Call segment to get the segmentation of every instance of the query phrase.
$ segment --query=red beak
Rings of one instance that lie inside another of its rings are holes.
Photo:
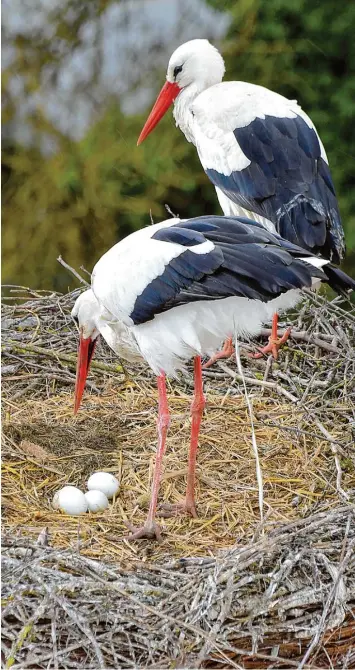
[[[164,85],[159,94],[153,107],[137,141],[137,146],[141,144],[144,140],[152,131],[177,97],[181,89],[176,83],[171,83],[167,81]]]
[[[85,339],[81,334],[80,336],[78,352],[76,375],[75,396],[74,414],[78,413],[90,365],[98,338],[92,340],[90,337]]]

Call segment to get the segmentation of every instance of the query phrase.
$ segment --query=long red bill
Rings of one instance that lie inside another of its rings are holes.
[[[81,334],[80,336],[77,362],[76,375],[75,396],[74,415],[78,412],[82,398],[90,365],[98,338],[92,340],[90,337],[85,339]]]
[[[143,128],[137,142],[137,146],[141,144],[144,140],[152,131],[177,97],[181,89],[176,83],[172,83],[167,81],[162,88]]]

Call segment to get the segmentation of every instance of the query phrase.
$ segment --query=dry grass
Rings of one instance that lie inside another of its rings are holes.
[[[11,643],[6,652],[21,667],[47,667],[46,655],[29,665],[33,647],[22,631],[29,619],[38,636],[41,629],[53,659],[60,650],[60,667],[96,667],[101,653],[106,660],[106,642],[84,643],[77,659],[63,652],[70,642],[67,632],[53,642],[52,597],[73,556],[80,574],[93,558],[90,570],[112,570],[140,581],[145,565],[147,585],[161,569],[172,588],[179,589],[170,572],[183,580],[187,564],[193,566],[199,556],[206,567],[198,587],[198,579],[177,618],[186,623],[187,648],[173,626],[167,631],[161,655],[151,646],[160,634],[161,618],[154,619],[149,632],[135,619],[140,635],[149,637],[148,647],[131,638],[129,617],[122,623],[131,651],[119,642],[107,667],[119,667],[114,655],[123,651],[122,667],[166,667],[166,663],[216,664],[229,667],[270,667],[285,641],[284,617],[279,588],[302,595],[302,618],[295,604],[287,634],[287,646],[279,656],[301,659],[326,658],[320,650],[329,629],[340,626],[346,640],[327,667],[351,667],[350,655],[353,619],[349,619],[355,586],[345,579],[340,610],[335,572],[333,581],[319,575],[323,585],[319,592],[315,570],[313,596],[305,574],[318,562],[339,567],[346,558],[350,540],[349,517],[355,490],[354,421],[355,366],[353,340],[355,317],[351,311],[344,311],[338,300],[330,303],[319,296],[309,297],[302,312],[294,317],[294,336],[275,365],[269,360],[252,361],[242,354],[263,480],[264,522],[260,524],[259,495],[251,434],[251,423],[243,387],[235,362],[221,363],[205,375],[206,409],[201,431],[197,477],[198,519],[183,518],[161,519],[163,543],[127,542],[125,520],[138,525],[144,521],[155,459],[157,394],[153,377],[143,366],[123,370],[106,346],[100,346],[79,415],[72,417],[76,332],[68,314],[76,293],[63,296],[24,291],[25,303],[4,308],[5,328],[3,339],[3,528],[11,551],[8,566],[11,576],[11,556],[16,556],[17,566],[6,587],[5,627]],[[192,386],[190,375],[169,383],[168,394],[172,417],[159,501],[179,502],[184,492],[190,424],[189,414]],[[236,586],[232,600],[225,591],[214,594],[225,603],[218,617],[206,606],[209,583],[213,583],[221,556],[237,580],[239,555],[255,555],[261,567],[257,585],[254,580],[255,562],[246,564],[244,578],[255,596],[260,597],[273,569],[280,571],[279,587],[269,595],[264,610],[271,616],[267,634],[272,643],[263,659],[263,616],[257,621],[235,608],[240,594]],[[67,483],[82,486],[94,470],[108,470],[122,481],[118,496],[103,514],[68,517],[50,507],[54,492]],[[33,617],[29,600],[25,618],[9,604],[19,588],[18,574],[26,574],[27,585],[47,623]],[[28,556],[41,562],[54,561],[51,597],[39,588],[41,577],[30,579]],[[189,614],[196,593],[204,594],[193,645]],[[324,558],[300,565],[312,546],[324,547]],[[153,606],[168,616],[168,601],[158,597]],[[338,529],[337,550],[329,544],[329,527]],[[65,612],[79,617],[70,593]],[[207,644],[206,633],[214,629],[217,617],[219,635]],[[48,545],[41,556],[35,548],[38,537]],[[233,637],[235,647],[246,649],[244,656],[228,650]],[[97,618],[105,588],[93,606]],[[300,547],[294,522],[304,529]],[[296,570],[286,579],[289,560]],[[313,525],[312,518],[327,519],[327,523]],[[302,636],[314,646],[296,644]],[[143,606],[138,586],[134,598]],[[32,547],[30,553],[20,554],[24,545]],[[241,621],[249,621],[247,635]],[[45,636],[52,626],[52,642]],[[89,617],[85,630],[90,628],[94,619]],[[13,624],[17,631],[15,638],[10,633]]]
[[[72,396],[64,393],[41,401],[24,401],[5,423],[4,430],[9,442],[4,454],[3,477],[3,521],[5,529],[12,532],[19,530],[35,540],[44,526],[48,526],[53,546],[75,549],[80,541],[85,555],[114,560],[131,558],[146,551],[153,560],[177,556],[205,555],[251,538],[259,522],[258,495],[249,420],[244,398],[209,394],[200,440],[197,492],[199,519],[186,518],[162,519],[164,543],[146,546],[120,540],[125,534],[125,519],[139,525],[144,519],[154,465],[156,436],[156,391],[149,385],[121,390],[111,386],[103,395],[86,397],[77,419],[72,417]],[[308,413],[275,400],[260,397],[254,399],[255,430],[264,482],[264,502],[267,519],[265,529],[276,522],[287,522],[316,510],[331,508],[339,501],[334,460],[329,441],[316,430],[313,435],[308,434]],[[83,488],[88,477],[96,469],[109,470],[121,480],[121,489],[114,503],[101,515],[87,515],[81,518],[67,517],[51,508],[53,493],[68,482]],[[160,500],[175,502],[182,498],[184,491],[189,433],[189,397],[173,383],[169,395],[172,416]],[[331,435],[339,444],[350,443],[351,434],[344,421]],[[343,489],[355,489],[355,469],[343,459],[347,467],[343,474]],[[49,456],[45,462],[27,454],[28,442],[43,447]]]

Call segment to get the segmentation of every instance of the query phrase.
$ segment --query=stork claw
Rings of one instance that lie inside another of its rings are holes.
[[[265,346],[259,349],[259,353],[247,353],[250,358],[258,359],[263,357],[263,356],[271,353],[274,359],[277,360],[278,356],[278,352],[280,348],[288,339],[290,335],[292,329],[288,328],[280,338],[276,337],[275,339],[272,335],[269,338],[269,343]]]
[[[198,518],[194,501],[190,503],[183,501],[179,502],[181,503],[172,504],[168,503],[164,503],[160,506],[159,517],[166,518],[177,516],[183,514],[189,515],[194,518]]]
[[[222,349],[211,357],[202,367],[202,369],[206,369],[213,365],[216,361],[222,359],[226,358],[227,359],[231,357],[235,352],[232,342],[232,338],[230,336],[225,342]]]
[[[162,543],[161,530],[158,524],[154,521],[152,522],[146,522],[143,526],[138,528],[129,522],[125,522],[125,524],[132,534],[124,537],[123,539],[129,540],[129,541],[141,539],[145,539],[156,540],[160,543]]]

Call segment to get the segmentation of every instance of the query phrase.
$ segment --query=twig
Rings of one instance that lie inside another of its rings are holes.
[[[256,466],[256,472],[258,487],[258,496],[260,516],[260,523],[262,526],[264,517],[263,512],[263,502],[264,498],[263,489],[263,480],[255,432],[252,407],[247,389],[243,370],[240,357],[240,353],[238,340],[236,335],[235,350],[237,366],[239,374],[242,380],[251,426],[251,431],[252,443]]]
[[[259,386],[270,389],[274,390],[278,393],[285,396],[285,397],[293,402],[298,402],[298,398],[293,395],[286,390],[275,382],[269,382],[245,376],[243,377],[224,364],[218,361],[218,365],[223,370],[235,380],[241,381],[245,381],[245,383],[250,385]]]
[[[265,382],[267,381],[270,371],[272,368],[272,362],[273,358],[271,354],[267,359],[266,363],[263,380]]]
[[[177,214],[173,213],[169,205],[167,204],[163,205],[165,206],[166,211],[170,214],[172,218],[179,218],[179,214]]]
[[[91,273],[82,265],[81,264],[80,269],[87,274],[90,278],[90,286],[91,284]]]
[[[338,306],[336,303],[339,296],[329,303],[325,298],[323,298],[316,293],[309,289],[303,289],[302,292],[304,295],[311,299],[312,302],[323,307],[328,304],[331,304],[333,310],[339,313],[344,317],[350,320],[355,323],[355,316],[348,311],[345,310]],[[347,303],[351,305],[350,301],[346,300]]]
[[[354,542],[351,542],[346,555],[343,559],[337,570],[336,576],[324,607],[322,615],[311,643],[308,648],[299,665],[297,670],[302,670],[309,659],[313,651],[319,642],[325,631],[325,623],[338,589],[339,583],[343,576],[346,567],[351,558],[353,558]]]
[[[95,652],[96,657],[99,665],[97,666],[100,668],[105,668],[105,663],[103,655],[96,638],[87,622],[83,618],[74,607],[70,606],[68,602],[64,598],[60,597],[55,597],[56,601],[67,614],[73,622],[84,634],[90,642]]]
[[[60,255],[57,259],[58,262],[64,267],[72,274],[84,285],[90,288],[90,284],[73,268],[64,261]]]
[[[342,487],[342,472],[340,463],[338,455],[337,445],[333,439],[331,435],[321,422],[317,419],[315,419],[315,424],[318,428],[328,440],[333,454],[337,473],[336,480],[336,489],[339,494],[345,501],[349,501],[349,496]]]
[[[16,655],[22,648],[27,639],[31,634],[33,628],[35,624],[43,615],[47,607],[49,601],[48,597],[43,599],[43,600],[36,609],[35,613],[25,622],[21,630],[18,635],[14,641],[9,655],[6,661],[5,669],[11,668],[14,663]]]
[[[11,349],[20,353],[23,351],[38,354],[52,358],[60,362],[65,362],[70,364],[74,367],[76,367],[76,360],[75,356],[56,352],[45,348],[27,344],[17,344],[19,343],[8,339],[7,344],[3,345],[2,350]],[[113,373],[122,372],[122,367],[119,365],[113,365],[104,363],[97,361],[92,361],[90,366],[94,369],[101,372],[109,372]]]
[[[26,359],[26,366],[34,367],[34,368],[43,370],[46,374],[46,378],[55,379],[62,382],[70,384],[75,384],[76,380],[75,376],[68,372],[66,376],[58,374],[52,369],[33,361]],[[85,386],[98,393],[98,390],[94,383],[86,379]],[[21,362],[22,362],[21,357],[8,354],[8,355]],[[22,395],[21,391],[20,396],[16,394],[12,395],[12,400],[16,399]]]

